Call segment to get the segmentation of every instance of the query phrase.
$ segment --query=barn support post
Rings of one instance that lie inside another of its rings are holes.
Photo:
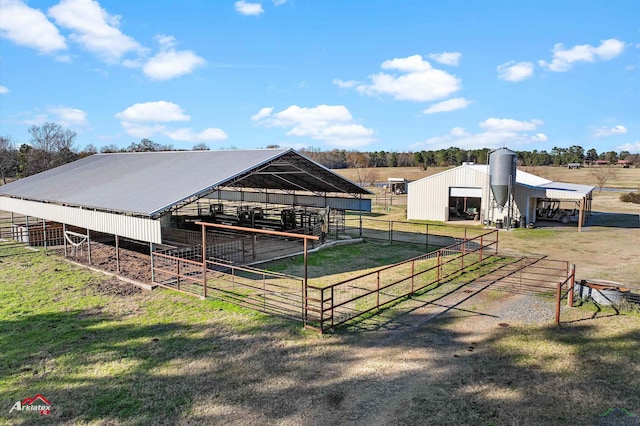
[[[116,269],[119,274],[120,271],[120,262],[119,243],[119,236],[117,235],[115,235],[115,239],[116,259]]]
[[[12,241],[13,240],[17,240],[15,233],[16,235],[16,233],[14,225],[14,213],[12,212],[10,212],[11,228]]]
[[[304,286],[306,290],[308,283],[308,242],[307,238],[303,238],[304,263],[304,275],[303,280],[304,278]]]
[[[27,244],[31,245],[31,237],[29,229],[29,217],[27,214],[25,222],[26,230],[26,234]],[[22,232],[21,238],[23,243],[25,242],[24,239],[24,232]]]
[[[582,230],[584,218],[585,203],[585,199],[584,197],[580,200],[579,209],[578,228],[578,232],[581,232]]]
[[[87,236],[88,254],[88,264],[90,265],[92,264],[91,251],[91,245],[90,234],[90,230],[91,229],[87,228]]]
[[[65,259],[68,255],[67,245],[66,230],[66,223],[63,223],[63,233],[64,239],[63,237],[64,245],[64,251]]]

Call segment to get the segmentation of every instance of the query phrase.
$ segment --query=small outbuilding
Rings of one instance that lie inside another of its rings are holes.
[[[464,165],[412,182],[408,184],[407,219],[412,220],[450,221],[455,220],[478,220],[487,225],[506,228],[534,224],[540,220],[555,220],[563,223],[576,222],[581,228],[590,214],[593,186],[551,181],[517,169],[513,161],[513,171],[508,174],[503,186],[491,183],[490,165]],[[496,192],[497,187],[502,193]]]

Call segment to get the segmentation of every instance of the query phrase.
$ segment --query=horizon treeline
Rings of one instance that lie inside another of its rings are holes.
[[[0,136],[0,181],[5,184],[7,178],[19,178],[29,176],[90,155],[96,154],[98,150],[92,143],[80,150],[74,147],[76,133],[55,123],[46,122],[40,126],[31,126],[28,130],[31,136],[29,143],[22,143],[18,148],[10,138]],[[339,149],[326,151],[311,147],[297,150],[302,154],[330,169],[385,167],[438,167],[457,166],[466,161],[485,165],[491,149],[485,148],[468,150],[455,147],[444,149],[415,151],[362,151]],[[521,151],[515,150],[519,165],[528,166],[562,166],[572,163],[584,163],[591,164],[598,160],[605,161],[610,164],[615,164],[620,160],[626,160],[633,164],[640,164],[640,154],[632,154],[627,151],[612,151],[598,152],[593,148],[586,150],[577,144],[567,148],[555,147],[549,152],[545,150]],[[132,142],[129,146],[122,148],[112,145],[102,146],[100,153],[125,152],[184,151],[169,145],[161,145],[149,139],[141,139],[140,142]],[[210,150],[206,144],[201,143],[192,147],[192,150]],[[269,145],[265,148],[281,148],[277,145]],[[232,147],[225,149],[237,149]]]

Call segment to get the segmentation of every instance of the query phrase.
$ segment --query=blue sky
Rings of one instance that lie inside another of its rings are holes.
[[[261,1],[187,0],[182,1],[0,0],[0,133],[18,143],[29,142],[28,127],[52,120],[78,132],[76,147],[115,145],[123,147],[144,138],[186,149],[203,142],[211,148],[259,148],[274,144],[299,148],[402,151],[430,150],[455,146],[467,149],[506,146],[517,151],[581,145],[586,149],[640,152],[640,4],[637,0],[597,1],[497,1],[265,0]]]

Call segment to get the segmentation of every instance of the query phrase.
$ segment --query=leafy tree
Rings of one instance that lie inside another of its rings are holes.
[[[0,136],[0,178],[2,179],[2,183],[6,185],[6,178],[9,176],[15,176],[15,172],[18,164],[18,155],[13,143],[9,137],[4,137]]]

